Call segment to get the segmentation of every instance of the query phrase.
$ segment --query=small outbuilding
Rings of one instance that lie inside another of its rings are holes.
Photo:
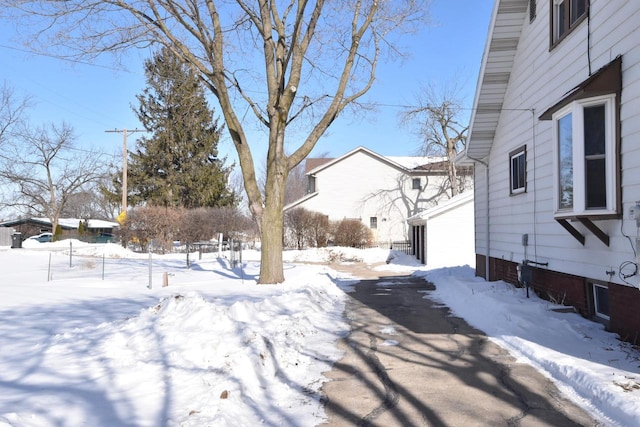
[[[475,248],[474,203],[473,191],[469,191],[458,195],[432,208],[421,212],[407,219],[410,229],[411,245],[413,253],[420,262],[432,268],[447,267],[462,265],[469,265],[475,268]]]

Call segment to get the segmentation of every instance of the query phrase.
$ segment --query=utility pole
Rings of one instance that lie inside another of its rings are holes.
[[[127,207],[127,152],[127,136],[133,133],[140,132],[144,132],[144,130],[136,129],[132,130],[128,130],[126,128],[119,130],[117,129],[104,131],[110,133],[123,133],[123,165],[122,188],[122,212],[126,213]]]

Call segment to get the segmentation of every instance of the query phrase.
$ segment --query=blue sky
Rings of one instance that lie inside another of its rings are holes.
[[[390,156],[403,156],[415,154],[419,146],[418,138],[399,124],[398,115],[401,106],[415,103],[415,93],[421,87],[431,84],[437,87],[457,81],[461,89],[460,95],[466,107],[471,108],[489,23],[493,0],[434,0],[431,8],[432,24],[406,41],[411,57],[401,62],[385,64],[379,68],[377,84],[367,95],[367,99],[384,105],[377,110],[357,118],[351,117],[339,118],[319,142],[312,155],[327,153],[331,156],[339,156],[359,146],[364,146],[380,154]],[[111,63],[108,57],[101,59],[94,65],[72,63],[44,56],[38,56],[16,49],[9,26],[3,25],[0,34],[0,78],[21,95],[31,96],[34,105],[27,114],[32,125],[67,122],[75,129],[80,147],[96,147],[117,155],[122,151],[122,135],[104,131],[124,128],[131,129],[141,127],[130,107],[137,102],[135,98],[145,87],[142,65],[144,59],[140,51],[129,56],[128,71],[123,71]],[[228,154],[230,159],[235,158],[231,142],[226,138],[220,145],[220,152]],[[134,134],[128,137],[129,149],[133,146],[138,135]],[[257,159],[261,154],[259,148],[253,155]]]

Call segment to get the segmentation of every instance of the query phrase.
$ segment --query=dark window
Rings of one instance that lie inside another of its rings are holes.
[[[510,194],[517,194],[526,191],[526,146],[524,146],[510,153]]]
[[[316,190],[316,183],[315,176],[308,176],[308,184],[307,193],[314,193]]]
[[[377,217],[370,217],[370,228],[373,229],[377,229]]]
[[[421,189],[421,179],[419,178],[413,178],[412,183],[412,189]]]
[[[588,0],[550,0],[551,8],[551,44],[552,46],[559,41],[586,17],[588,10]]]
[[[529,14],[530,22],[531,22],[535,19],[536,15],[536,0],[530,0],[529,3]]]
[[[606,208],[607,201],[606,200],[606,132],[605,105],[597,105],[584,108],[584,137],[585,151],[586,209],[602,208]]]

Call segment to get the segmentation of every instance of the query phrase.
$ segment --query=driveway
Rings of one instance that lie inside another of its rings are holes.
[[[472,328],[462,319],[451,316],[448,308],[430,300],[428,296],[434,286],[420,278],[405,276],[372,277],[372,270],[356,266],[349,267],[331,266],[337,269],[347,268],[357,277],[371,277],[359,282],[349,297],[345,312],[351,326],[351,333],[339,343],[346,355],[326,374],[330,380],[323,387],[325,409],[329,419],[325,426],[576,426],[596,426],[600,425],[581,409],[566,399],[552,383],[530,366],[516,362],[505,350],[489,341],[482,331]],[[487,306],[487,316],[491,316],[491,309]]]

